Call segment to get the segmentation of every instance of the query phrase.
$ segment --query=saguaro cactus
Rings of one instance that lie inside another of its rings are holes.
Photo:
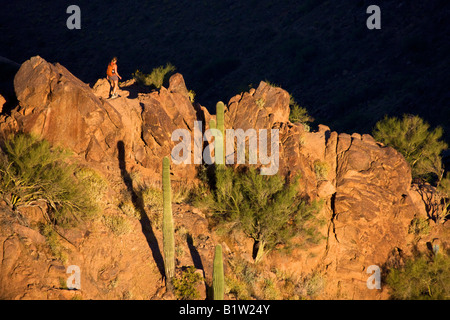
[[[171,280],[174,276],[175,270],[175,259],[174,230],[172,213],[170,173],[170,161],[168,157],[164,157],[163,162],[162,182],[163,194],[163,243],[164,261],[166,281],[170,288]]]
[[[224,274],[222,254],[222,248],[220,244],[218,244],[215,248],[215,252],[213,266],[213,299],[216,300],[223,300],[224,298]]]
[[[223,136],[224,136],[225,131],[224,124],[224,109],[225,107],[223,102],[221,101],[219,101],[216,105],[216,113],[217,129],[221,131]]]
[[[216,123],[214,119],[211,119],[209,123],[210,130],[211,129],[216,129]]]
[[[223,102],[219,101],[216,105],[216,113],[217,129],[221,132],[222,136],[222,139],[216,144],[217,148],[221,148],[221,151],[217,152],[216,150],[216,154],[221,157],[222,162],[216,160],[216,164],[217,163],[225,164],[225,136],[224,111],[225,107]]]

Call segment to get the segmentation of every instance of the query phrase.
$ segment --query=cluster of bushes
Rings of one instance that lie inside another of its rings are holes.
[[[405,114],[402,118],[392,117],[386,117],[377,123],[372,133],[375,139],[399,151],[405,158],[411,168],[413,178],[421,182],[427,182],[436,185],[435,197],[438,201],[427,203],[429,217],[412,219],[408,232],[414,234],[418,237],[430,233],[431,221],[438,223],[444,223],[449,217],[448,211],[450,204],[450,174],[444,175],[445,170],[442,160],[442,152],[449,147],[442,139],[443,131],[441,127],[430,129],[430,125],[418,116]],[[396,299],[414,300],[421,299],[448,299],[450,295],[450,259],[447,253],[434,253],[430,255],[418,254],[405,262],[402,266],[389,269],[386,278],[386,282],[390,288],[391,298]]]
[[[401,300],[446,300],[450,298],[450,257],[445,253],[434,253],[431,257],[424,254],[420,254],[412,258],[407,260],[403,266],[390,269],[386,277],[386,281],[390,288],[390,294],[392,299]]]
[[[325,282],[323,275],[319,273],[313,273],[301,276],[274,268],[271,269],[273,277],[262,277],[263,271],[259,264],[253,264],[241,258],[237,257],[229,261],[230,271],[225,278],[226,286],[226,293],[237,300],[261,299],[266,300],[296,300],[313,299],[324,290]]]

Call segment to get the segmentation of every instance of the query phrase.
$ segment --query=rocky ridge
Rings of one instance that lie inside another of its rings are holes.
[[[321,124],[317,132],[310,132],[303,124],[289,122],[289,93],[262,81],[258,87],[235,96],[228,102],[225,113],[225,128],[280,129],[280,175],[301,175],[300,192],[310,199],[323,199],[324,205],[320,214],[325,222],[320,231],[325,239],[317,244],[294,250],[288,258],[276,250],[267,257],[265,276],[272,276],[271,267],[296,274],[319,272],[324,275],[326,285],[318,298],[387,299],[388,290],[368,290],[366,269],[371,265],[382,266],[435,238],[448,248],[448,226],[439,224],[429,235],[418,240],[407,231],[413,217],[427,217],[426,207],[420,195],[412,185],[410,168],[400,153],[377,142],[369,135],[338,133]],[[170,153],[176,143],[170,139],[174,129],[185,129],[193,134],[193,122],[200,119],[208,128],[209,120],[215,118],[204,106],[191,102],[182,74],[173,74],[168,87],[145,93],[131,80],[120,85],[119,98],[108,101],[109,85],[106,79],[99,79],[92,88],[78,79],[60,64],[52,64],[39,57],[33,57],[22,65],[14,80],[14,86],[19,105],[9,113],[0,116],[0,134],[5,138],[8,134],[21,131],[38,134],[52,143],[74,151],[76,159],[99,171],[118,189],[125,187],[123,173],[139,175],[145,183],[159,183],[162,158]],[[70,242],[68,246],[70,264],[79,265],[82,271],[82,299],[171,299],[166,294],[156,251],[162,242],[161,233],[150,225],[145,227],[142,220],[128,218],[132,232],[117,237],[100,224],[61,232]],[[0,236],[0,297],[7,299],[67,299],[76,296],[76,292],[61,288],[60,279],[65,279],[67,265],[54,258],[46,248],[45,240],[35,227],[41,216],[39,208],[23,209],[20,214],[25,220],[18,220],[16,213],[4,206],[1,213],[3,221]],[[177,230],[177,242],[183,253],[178,256],[177,267],[193,265],[206,277],[206,285],[211,281],[213,248],[216,243],[225,243],[226,260],[238,255],[251,261],[252,242],[244,238],[223,239],[210,228],[203,212],[186,204],[175,205],[174,219]],[[192,164],[172,166],[173,182],[192,186],[196,182],[196,166]],[[194,240],[188,243],[185,239],[187,229]],[[156,246],[149,243],[149,229]],[[206,297],[206,287],[202,287],[202,298]],[[118,211],[114,206],[106,210]]]

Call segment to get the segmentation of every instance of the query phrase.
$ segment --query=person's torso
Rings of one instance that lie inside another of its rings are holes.
[[[116,68],[116,64],[114,63],[109,63],[108,65],[107,72],[107,76],[111,76],[115,74],[116,72],[115,73]]]

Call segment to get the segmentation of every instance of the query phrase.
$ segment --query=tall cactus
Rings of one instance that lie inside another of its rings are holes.
[[[225,163],[225,136],[224,111],[225,107],[223,102],[219,101],[216,105],[216,114],[217,128],[222,134],[222,138],[216,146],[219,148],[219,152],[216,151],[216,154],[220,157],[222,161],[221,162],[216,159],[216,163],[226,164]]]
[[[216,105],[216,113],[217,129],[221,131],[224,136],[225,131],[224,126],[224,111],[225,107],[223,102],[221,101],[219,101]]]
[[[214,119],[211,119],[209,123],[209,128],[212,129],[216,129],[216,123]]]
[[[163,194],[163,241],[164,263],[166,279],[166,283],[171,287],[171,280],[174,276],[175,272],[175,255],[174,234],[174,230],[172,214],[171,192],[170,173],[170,161],[168,157],[164,157],[163,162],[162,182]]]
[[[224,273],[222,255],[222,247],[219,243],[215,248],[215,252],[213,266],[213,299],[216,300],[223,300],[224,298]]]

